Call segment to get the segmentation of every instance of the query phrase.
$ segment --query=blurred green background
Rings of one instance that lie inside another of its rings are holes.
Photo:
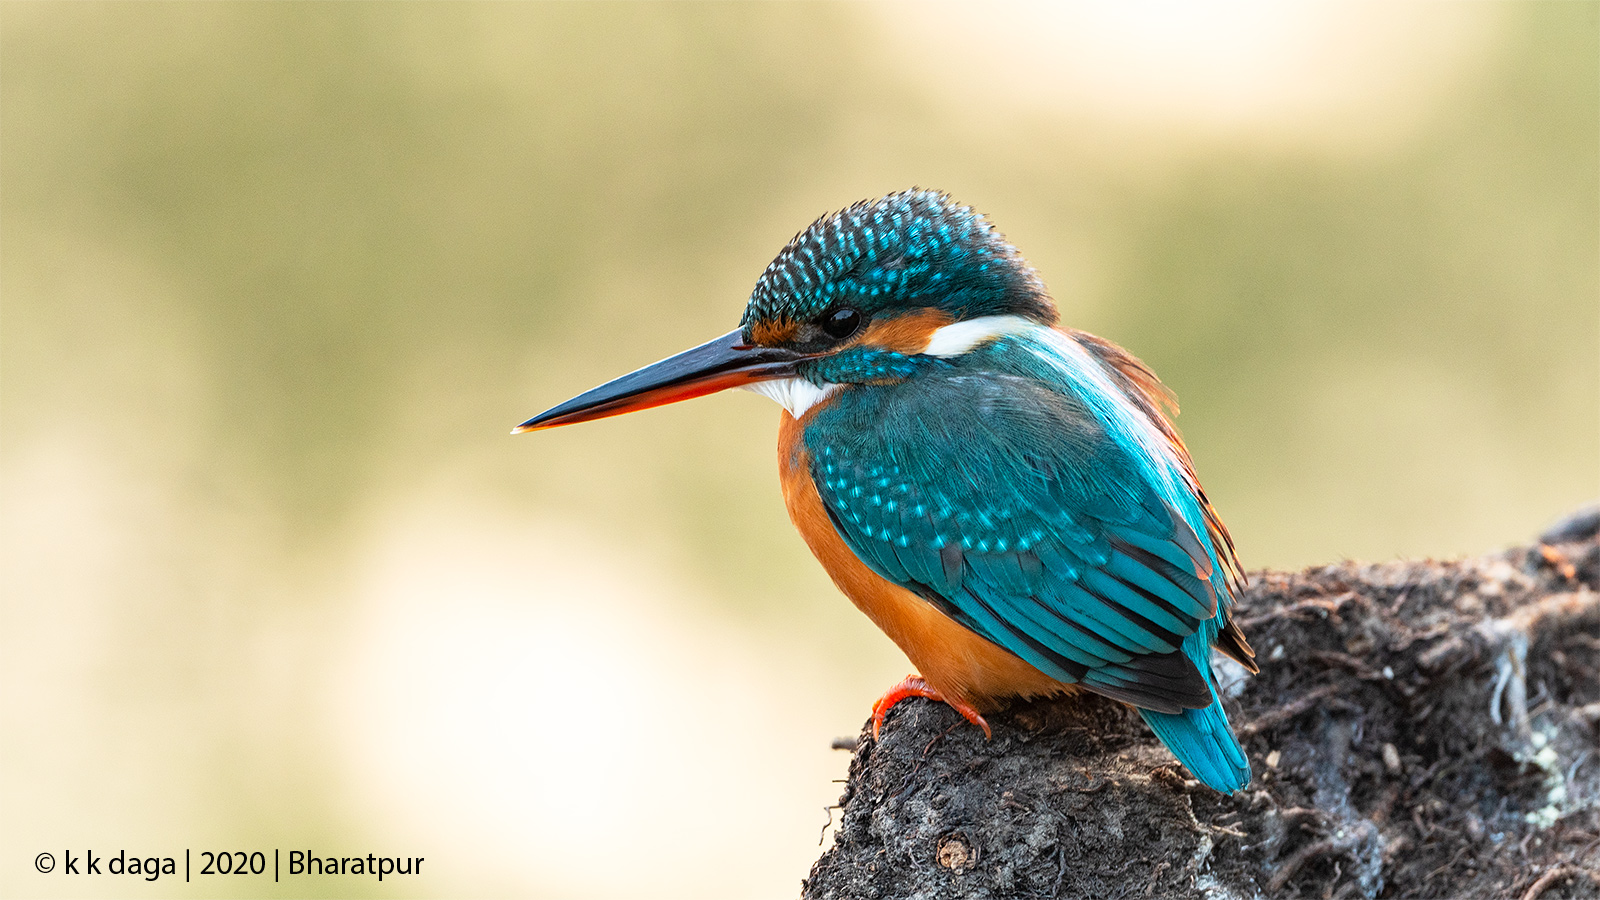
[[[510,426],[579,390],[728,330],[770,256],[821,212],[912,185],[939,187],[987,212],[1044,274],[1069,324],[1115,339],[1149,362],[1185,402],[1180,427],[1249,568],[1487,551],[1526,539],[1600,489],[1600,5],[1576,4],[986,5],[33,4],[0,4],[0,439],[3,556],[0,889],[6,896],[793,896],[848,762],[827,743],[852,732],[907,662],[835,592],[790,529],[775,485],[773,405],[741,393],[535,436],[508,437]],[[428,858],[420,878],[179,881],[35,874],[33,854],[70,848],[144,855],[276,848]]]

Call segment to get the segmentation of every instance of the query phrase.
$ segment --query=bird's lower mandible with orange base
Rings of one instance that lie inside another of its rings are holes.
[[[1131,704],[1190,773],[1217,791],[1235,792],[1250,782],[1250,766],[1224,715],[1209,660],[1213,646],[1254,673],[1254,654],[1229,614],[1243,578],[1227,530],[1207,500],[1179,434],[1168,418],[1174,398],[1139,360],[1109,341],[1059,325],[1054,302],[1036,272],[983,216],[936,191],[912,190],[861,203],[819,219],[788,244],[761,274],[735,331],[590,390],[527,421],[516,432],[576,423],[740,387],[767,395],[782,405],[778,467],[790,519],[838,587],[902,649],[920,672],[886,693],[872,709],[875,734],[894,703],[911,695],[942,701],[989,734],[984,715],[1013,700],[1089,691]]]

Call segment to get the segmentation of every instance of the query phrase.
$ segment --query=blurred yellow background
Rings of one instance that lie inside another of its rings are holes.
[[[790,529],[776,488],[773,404],[742,393],[516,439],[509,427],[581,389],[729,330],[759,272],[790,236],[824,211],[913,185],[941,188],[989,213],[1050,283],[1067,323],[1117,340],[1148,361],[1185,402],[1180,426],[1248,567],[1480,552],[1522,541],[1600,489],[1600,5],[1578,4],[973,5],[37,4],[0,4],[0,485],[4,594],[0,641],[0,891],[7,896],[282,896],[785,897],[798,893],[848,762],[828,741],[852,733],[907,662],[830,585]],[[34,853],[69,849],[150,854],[272,848],[427,857],[414,879],[178,880],[35,874]]]

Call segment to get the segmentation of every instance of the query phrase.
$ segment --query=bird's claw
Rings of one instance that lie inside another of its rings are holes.
[[[980,728],[987,739],[992,738],[991,728],[974,707],[962,701],[949,698],[940,693],[919,676],[911,675],[881,696],[874,704],[872,710],[872,731],[875,741],[879,736],[882,725],[892,707],[900,701],[912,697],[919,697],[946,703],[968,721]]]

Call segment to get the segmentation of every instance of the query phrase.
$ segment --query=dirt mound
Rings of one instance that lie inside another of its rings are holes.
[[[1247,790],[1228,798],[1198,785],[1178,766],[1131,710],[1101,698],[1021,705],[994,717],[992,742],[943,705],[915,699],[897,705],[878,742],[863,732],[852,763],[839,834],[803,885],[806,898],[1127,897],[1445,897],[1600,898],[1600,507],[1574,516],[1532,546],[1465,561],[1330,565],[1296,574],[1257,572],[1235,614],[1262,662],[1257,677],[1218,657],[1228,710],[1256,774]]]

